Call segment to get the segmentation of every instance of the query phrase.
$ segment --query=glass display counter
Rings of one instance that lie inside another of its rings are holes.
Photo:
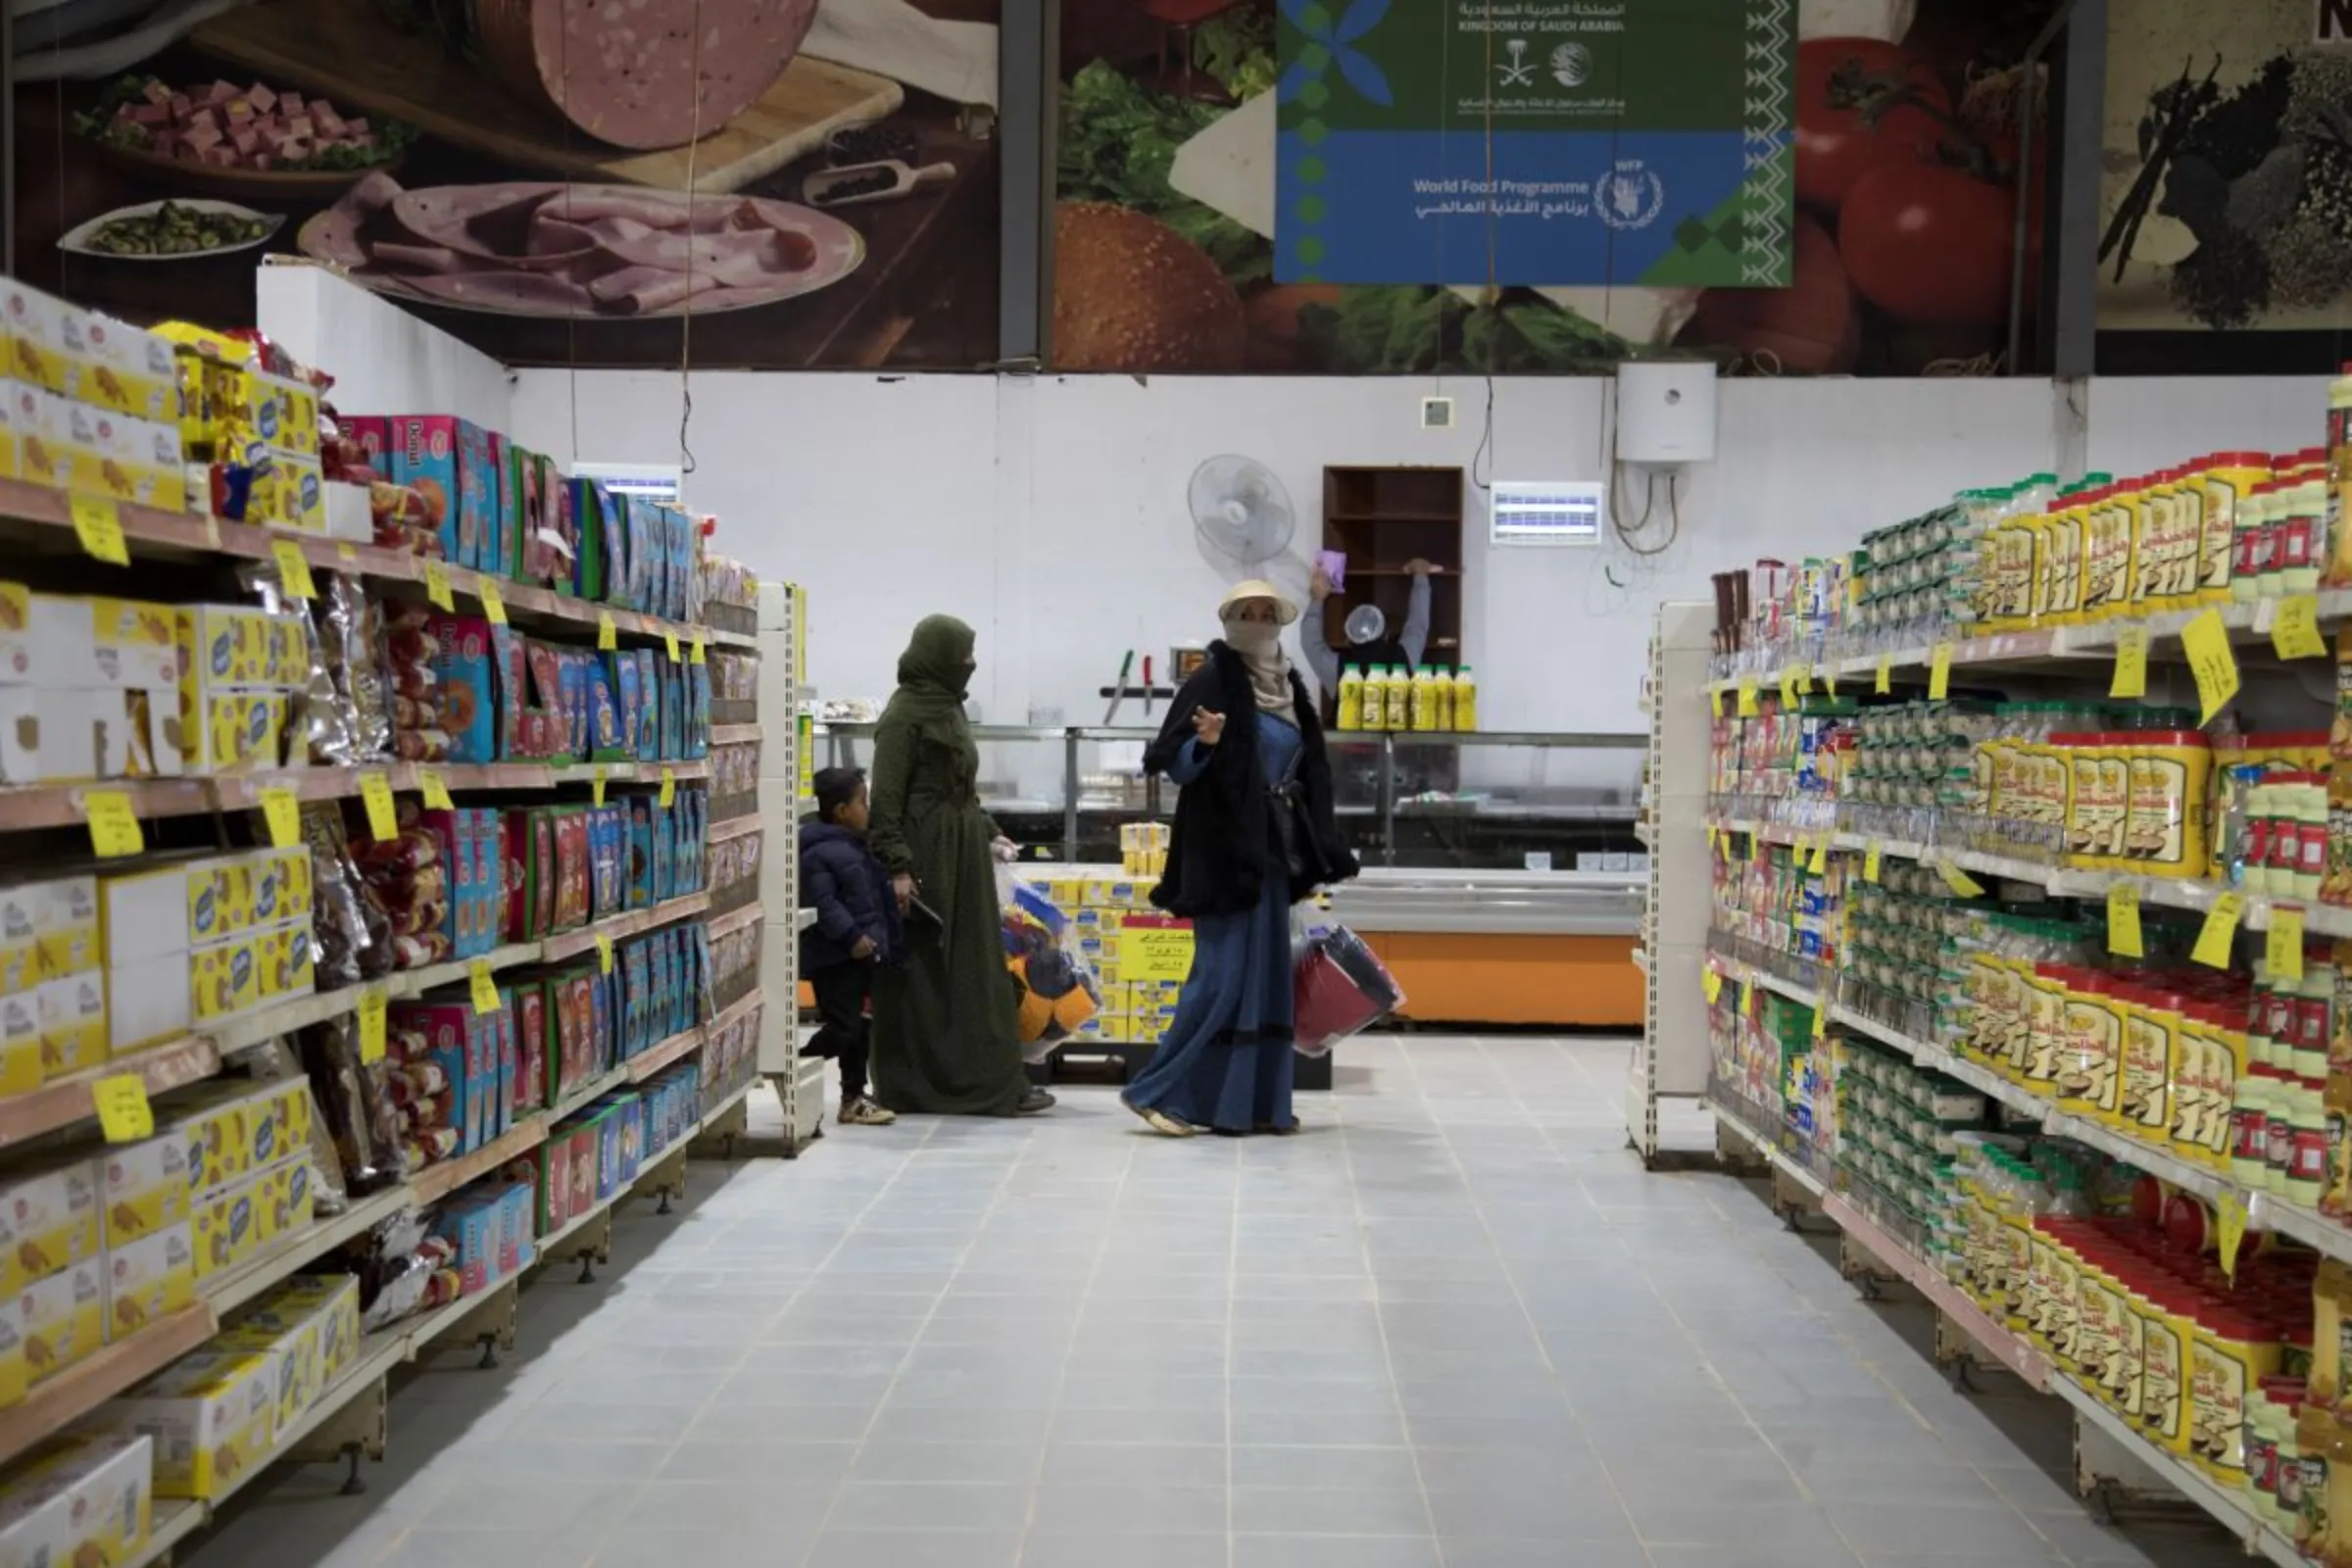
[[[1366,937],[1406,989],[1410,1018],[1433,1024],[1639,1027],[1642,1016],[1642,980],[1633,961],[1649,866],[1635,832],[1646,734],[1332,733],[1328,736],[1340,823],[1366,868],[1362,877],[1334,891],[1333,915]],[[1162,779],[1141,776],[1143,752],[1156,728],[976,726],[983,804],[1028,859],[1074,864],[1118,862],[1123,823],[1167,820],[1176,791]],[[831,723],[817,726],[818,755],[826,765],[871,766],[871,724]]]

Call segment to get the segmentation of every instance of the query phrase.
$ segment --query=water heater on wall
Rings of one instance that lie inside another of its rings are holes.
[[[1680,361],[1623,362],[1617,368],[1617,459],[1625,463],[1665,466],[1713,461],[1716,444],[1716,370],[1712,363]]]

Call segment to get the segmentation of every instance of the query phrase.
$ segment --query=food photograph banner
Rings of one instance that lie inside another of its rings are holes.
[[[1062,0],[1053,364],[1070,371],[1377,374],[1597,372],[1632,355],[1668,349],[1716,356],[1732,374],[1988,374],[2000,371],[2007,335],[2017,193],[2031,183],[2026,339],[2039,293],[2041,177],[2019,169],[2020,108],[2046,130],[2046,71],[2028,75],[2023,55],[2055,8],[2048,0]]]
[[[2226,7],[2165,0],[2112,8],[2108,43],[2097,316],[2101,370],[2267,373],[2328,369],[2343,358],[2341,332],[2352,310],[2352,5],[2343,0],[2235,0]]]
[[[658,366],[756,368],[967,368],[995,361],[1000,187],[995,133],[997,0],[15,0],[17,274],[76,300],[143,320],[181,315],[226,325],[253,321],[255,261],[271,254],[331,265],[508,363]]]
[[[1789,280],[1793,203],[1790,162],[1794,0],[1278,0],[1277,282],[1784,287]]]

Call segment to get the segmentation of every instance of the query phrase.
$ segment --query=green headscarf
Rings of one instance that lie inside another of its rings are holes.
[[[970,662],[977,638],[970,625],[949,615],[931,615],[919,620],[898,664],[899,689],[892,699],[889,710],[926,731],[960,731],[963,706],[972,672]]]

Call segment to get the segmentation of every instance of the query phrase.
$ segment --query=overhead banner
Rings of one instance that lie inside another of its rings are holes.
[[[1275,279],[1288,283],[1775,288],[1791,281],[1795,196],[1791,169],[1794,0],[1279,0]]]

